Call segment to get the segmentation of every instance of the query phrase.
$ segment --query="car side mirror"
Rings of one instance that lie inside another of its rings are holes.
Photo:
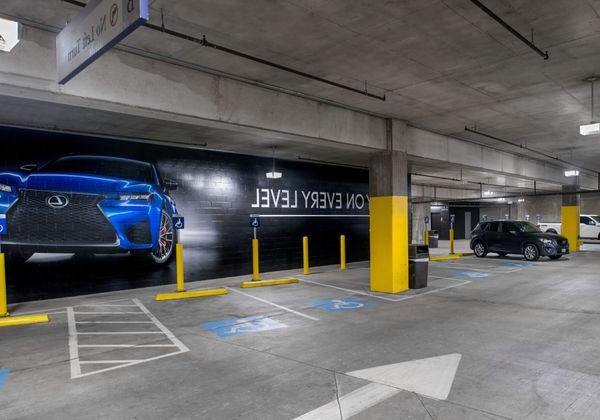
[[[513,235],[517,235],[517,231],[512,230],[510,231],[508,232]]]
[[[178,183],[175,181],[171,179],[165,179],[163,184],[166,191],[172,191],[177,190],[178,186]]]
[[[591,221],[590,220],[589,225],[594,226],[596,225],[596,222],[595,221]]]
[[[26,164],[20,167],[20,169],[24,171],[31,172],[37,170],[38,168],[37,164]]]

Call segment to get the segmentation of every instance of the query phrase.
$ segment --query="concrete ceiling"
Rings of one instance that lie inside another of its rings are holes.
[[[369,91],[388,96],[385,102],[346,91],[143,28],[130,35],[122,44],[137,52],[234,75],[329,100],[378,114],[406,120],[412,125],[514,151],[520,149],[463,131],[466,125],[504,139],[549,153],[593,169],[600,169],[600,137],[581,137],[577,125],[590,122],[590,88],[583,79],[592,74],[600,74],[600,0],[484,0],[485,4],[523,34],[529,35],[533,28],[535,43],[551,54],[546,62],[467,0],[393,0],[382,2],[363,0],[255,0],[251,1],[151,0],[152,23],[159,24],[161,7],[168,28],[199,37],[205,35],[213,42],[357,88],[363,88],[366,80]],[[56,0],[2,0],[0,13],[59,29],[81,8]],[[532,182],[480,173],[462,175],[494,184],[530,189]],[[239,133],[230,133],[239,147],[268,149],[275,139],[254,140]],[[333,149],[313,156],[299,145],[299,150],[281,151],[287,157],[303,155],[323,160],[338,159],[342,150]],[[424,166],[418,172],[456,178],[458,169]],[[345,161],[357,164],[365,163],[360,151],[346,151]],[[155,130],[172,130],[173,138],[188,132],[173,125]],[[195,135],[217,139],[217,133],[202,132]],[[556,189],[552,184],[537,188]]]

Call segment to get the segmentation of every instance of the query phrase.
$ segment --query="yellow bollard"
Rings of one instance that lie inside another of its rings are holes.
[[[425,245],[429,245],[429,236],[427,228],[425,231]]]
[[[308,237],[304,235],[303,240],[303,273],[304,275],[308,275],[310,274],[309,269],[309,254],[308,241]]]
[[[340,238],[340,270],[343,270],[342,271],[346,269],[346,239],[345,235],[341,235]]]
[[[5,317],[9,315],[7,305],[6,279],[5,272],[5,257],[3,253],[0,253],[0,317]]]
[[[26,325],[38,323],[45,323],[49,322],[48,315],[42,314],[19,316],[9,316],[7,301],[5,266],[5,255],[0,252],[0,327],[4,327],[22,325]]]
[[[454,255],[454,229],[450,229],[449,233],[450,237],[450,250],[449,254],[452,255]]]
[[[252,280],[255,281],[259,281],[260,279],[259,268],[259,243],[258,239],[253,239],[252,242]]]
[[[176,292],[185,292],[184,277],[184,272],[183,249],[183,245],[180,243],[176,243],[176,282],[177,280]]]
[[[228,288],[206,289],[191,291],[186,291],[184,281],[184,270],[183,247],[182,243],[176,243],[175,253],[176,261],[176,291],[173,293],[160,293],[155,296],[155,300],[158,301],[184,299],[208,296],[221,295],[228,294]]]

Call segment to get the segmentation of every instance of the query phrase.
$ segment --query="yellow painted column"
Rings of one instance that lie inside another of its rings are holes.
[[[340,269],[345,271],[346,267],[346,243],[345,239],[346,239],[345,235],[341,235],[340,238]]]
[[[183,246],[181,243],[177,243],[176,246],[176,282],[177,280],[176,289],[177,292],[185,292],[184,279],[184,269],[183,250]]]
[[[304,235],[303,240],[303,273],[304,275],[308,275],[310,274],[309,269],[309,256],[308,237]]]
[[[253,239],[252,242],[252,280],[255,281],[259,281],[260,279],[259,268],[259,243],[258,239]]]
[[[5,271],[5,255],[2,253],[0,253],[0,317],[5,317],[9,315],[8,311],[7,302],[6,280]]]
[[[408,290],[408,198],[404,196],[379,196],[370,198],[370,238],[371,270],[371,290],[375,292],[396,293]]]
[[[561,209],[561,232],[562,236],[566,237],[569,243],[569,252],[579,252],[580,220],[580,206],[565,206],[563,205]]]

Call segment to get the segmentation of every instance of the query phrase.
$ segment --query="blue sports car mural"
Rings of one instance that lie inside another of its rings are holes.
[[[22,173],[12,172],[0,173],[0,217],[6,217],[6,233],[0,237],[3,252],[14,261],[25,261],[34,253],[95,253],[100,254],[128,252],[146,257],[155,264],[164,264],[170,261],[174,253],[177,232],[174,225],[174,219],[179,221],[174,201],[168,193],[178,187],[175,182],[161,177],[156,167],[152,163],[120,158],[82,155],[62,157],[38,168],[34,165],[22,166]]]

